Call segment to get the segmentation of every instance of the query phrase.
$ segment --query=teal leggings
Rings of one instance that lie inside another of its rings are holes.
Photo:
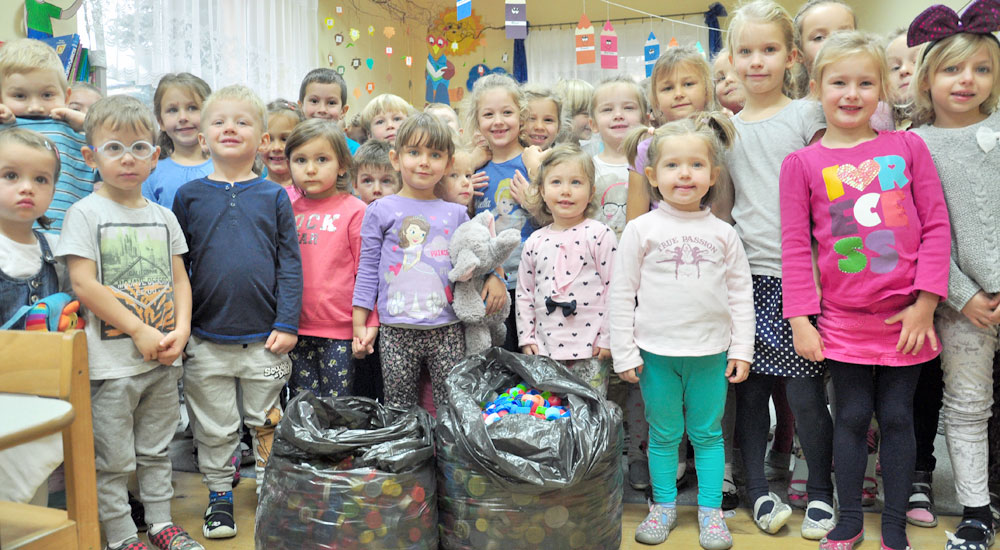
[[[706,507],[721,508],[725,458],[721,424],[724,411],[728,384],[725,374],[727,363],[726,353],[700,357],[666,357],[640,350],[645,367],[638,379],[645,404],[645,414],[649,427],[648,454],[654,501],[658,503],[669,503],[677,501],[676,479],[678,460],[678,446],[686,427],[690,443],[694,447],[698,484],[698,505]]]

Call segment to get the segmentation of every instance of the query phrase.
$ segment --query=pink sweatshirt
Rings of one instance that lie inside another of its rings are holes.
[[[614,276],[611,287],[611,347],[615,372],[624,372],[643,364],[639,349],[663,356],[696,357],[728,352],[728,359],[753,361],[755,324],[751,273],[745,250],[734,228],[716,217],[706,208],[697,212],[680,211],[661,200],[656,209],[633,220],[626,226],[616,254]]]
[[[616,248],[616,239],[612,230],[602,223],[592,219],[586,219],[579,224],[566,230],[554,230],[551,225],[535,231],[525,242],[519,266],[516,293],[516,319],[519,346],[537,345],[539,354],[559,360],[573,360],[593,357],[595,348],[610,349],[607,303],[613,261]],[[574,314],[568,315],[562,304],[572,304]],[[554,301],[561,305],[549,305]]]
[[[817,262],[823,296],[822,301],[838,308],[871,310],[873,304],[890,298],[916,295],[921,289],[943,297],[947,295],[950,252],[950,224],[940,181],[928,149],[921,138],[911,132],[882,132],[874,139],[851,148],[831,149],[817,143],[790,154],[785,160],[780,170],[780,196],[782,239],[782,279],[784,318],[823,313],[813,277],[811,244],[814,239],[818,244]],[[895,348],[896,342],[882,342],[872,338],[872,353],[881,353],[888,344]]]

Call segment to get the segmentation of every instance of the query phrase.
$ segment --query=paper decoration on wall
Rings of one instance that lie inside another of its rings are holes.
[[[412,56],[405,56],[404,62],[407,67],[411,67],[412,65]]]
[[[369,70],[372,70],[374,62],[373,58],[368,57],[365,61],[365,63]]]
[[[374,90],[374,82],[370,81],[366,83],[366,91],[370,94],[372,94]]]
[[[456,42],[452,42],[450,46],[452,52],[457,52],[457,51],[459,48],[459,44]]]
[[[355,87],[353,91],[353,95],[357,98],[360,98],[362,94],[360,87]]]
[[[334,25],[335,21],[334,18],[326,18],[325,23],[328,30],[332,29]]]
[[[700,41],[697,41],[695,47],[696,45],[696,49],[704,58],[708,59],[705,51]]]
[[[502,63],[506,64],[508,61],[508,53],[506,52],[505,51],[502,55]]]
[[[340,75],[344,75],[346,71],[346,68],[342,65],[338,65],[340,66],[337,66],[336,70]]]
[[[358,40],[360,36],[360,32],[355,28],[350,28],[349,33],[350,36],[352,41],[356,41]]]
[[[368,34],[373,37],[375,30],[374,26],[370,25],[368,27]]]
[[[600,37],[601,63],[602,69],[618,69],[618,37],[609,19],[603,27]]]
[[[331,65],[329,66],[333,66],[334,62],[334,56],[331,54],[329,54],[328,57],[328,63]]]
[[[44,0],[27,0],[23,1],[24,9],[24,30],[28,38],[41,39],[54,37],[52,19],[67,20],[72,18],[83,4],[82,0],[75,0],[65,8]],[[13,4],[13,2],[6,2],[6,4]],[[61,4],[67,4],[61,0]]]
[[[385,53],[389,58],[393,54],[393,50],[392,46],[386,46],[385,49]]]
[[[596,60],[596,55],[594,39],[594,29],[593,25],[587,17],[586,14],[582,14],[575,32],[576,52],[576,61],[578,65],[594,63]]]
[[[469,71],[469,75],[466,84],[466,88],[470,91],[472,90],[475,83],[478,79],[489,74],[502,74],[510,76],[510,74],[502,67],[490,68],[484,64],[475,64]]]
[[[342,6],[336,6],[335,9],[336,14],[338,14],[339,15],[343,13],[343,10]]]
[[[339,46],[340,45],[344,42],[344,37],[342,33],[338,33],[334,35],[335,43],[335,44]]]
[[[678,47],[680,45],[679,44],[675,37],[671,37],[671,38],[668,44],[668,48]]]
[[[457,42],[458,48],[451,51],[449,55],[460,56],[468,55],[485,43],[485,28],[481,17],[473,10],[471,16],[461,20],[456,20],[456,10],[452,7],[439,13],[428,29],[427,33],[436,37],[443,37],[445,46]]]
[[[386,39],[390,39],[394,36],[395,32],[395,31],[394,27],[388,26],[383,28],[383,33],[386,38]]]
[[[645,44],[644,51],[645,74],[647,78],[651,77],[653,68],[659,57],[660,51],[660,45],[658,40],[653,31],[650,31],[649,35]]]
[[[471,0],[456,0],[456,20],[460,21],[471,16]]]
[[[440,102],[441,103],[450,104],[448,88],[450,80],[454,75],[455,70],[454,66],[447,58],[444,52],[445,37],[429,35],[427,40],[430,51],[427,58],[426,71],[426,89],[425,98],[428,103]]]
[[[352,68],[357,69],[360,67],[361,62],[360,58],[354,57],[356,58],[352,58],[351,63]]]
[[[507,39],[525,39],[527,35],[526,6],[525,0],[506,0],[505,5],[505,35]]]

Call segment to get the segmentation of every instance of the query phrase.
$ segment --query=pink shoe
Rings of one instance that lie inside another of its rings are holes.
[[[896,550],[889,547],[884,543],[884,540],[880,540],[880,550]],[[909,544],[909,543],[907,539],[907,546],[903,549],[899,549],[902,550],[912,550],[912,548]]]
[[[829,539],[825,537],[820,541],[819,548],[821,550],[852,550],[864,540],[864,529],[860,533],[851,539],[838,541]]]
[[[862,506],[866,507],[873,506],[876,502],[878,494],[878,482],[876,478],[870,477],[865,477],[864,480],[865,485],[862,490]]]
[[[794,486],[806,486],[806,480],[793,479],[789,481],[789,485],[787,491],[787,495],[789,503],[793,508],[806,509],[808,502],[808,493],[804,491],[800,491],[794,488]]]

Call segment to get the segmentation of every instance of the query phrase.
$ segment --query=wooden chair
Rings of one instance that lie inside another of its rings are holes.
[[[62,431],[64,453],[67,511],[0,501],[0,549],[60,549],[99,550],[100,544],[97,504],[95,462],[86,339],[82,330],[63,333],[11,331],[0,331],[0,450]],[[43,401],[31,396],[50,398]]]

